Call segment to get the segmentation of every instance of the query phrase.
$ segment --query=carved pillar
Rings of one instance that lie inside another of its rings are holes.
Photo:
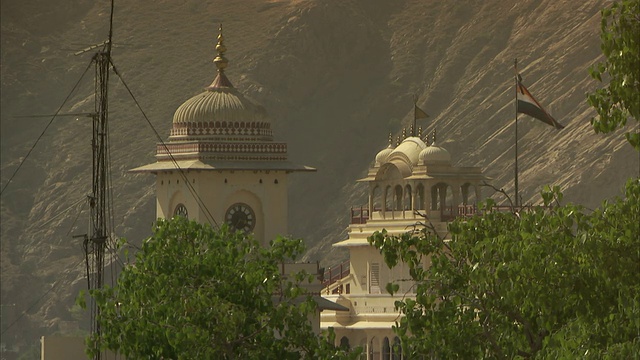
[[[375,195],[375,183],[371,182],[369,184],[369,202],[368,200],[369,217],[371,218],[374,211]]]

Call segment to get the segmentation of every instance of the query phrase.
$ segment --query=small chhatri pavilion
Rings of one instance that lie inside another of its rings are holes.
[[[390,134],[388,146],[377,153],[366,177],[358,181],[368,184],[369,189],[368,204],[352,208],[347,240],[334,243],[334,247],[346,247],[349,251],[349,261],[325,273],[323,296],[349,309],[349,311],[324,311],[321,315],[321,328],[334,328],[337,342],[343,346],[361,346],[365,350],[367,359],[403,359],[399,340],[393,332],[392,327],[401,315],[395,310],[394,302],[402,298],[415,297],[415,290],[406,264],[400,263],[391,270],[387,267],[380,252],[368,243],[367,238],[375,232],[384,229],[390,234],[399,235],[410,230],[419,222],[429,221],[439,233],[445,234],[448,222],[456,217],[473,214],[481,197],[480,187],[486,178],[479,167],[457,167],[452,165],[451,156],[447,150],[437,145],[434,131],[430,145],[426,137],[423,141],[420,129],[417,136],[406,136],[404,131],[394,146]],[[398,284],[400,288],[394,296],[387,293],[383,287],[390,282]],[[429,266],[425,261],[423,268]]]

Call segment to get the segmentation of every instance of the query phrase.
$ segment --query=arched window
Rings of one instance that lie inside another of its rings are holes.
[[[468,183],[466,183],[461,186],[460,191],[461,189],[462,201],[463,205],[473,205],[477,204],[478,200],[477,198],[476,200],[476,187],[472,185],[474,184]]]
[[[384,360],[388,360],[390,359],[391,351],[390,343],[388,337],[385,337],[383,341],[382,350],[382,359]]]
[[[349,339],[345,336],[343,336],[340,341],[340,348],[341,348],[345,350],[349,350],[350,348]]]
[[[435,185],[431,187],[431,210],[438,210],[439,206],[439,199],[438,201],[439,195],[439,190],[438,185]]]
[[[392,350],[392,355],[391,359],[394,360],[401,360],[402,358],[402,348],[400,340],[397,336],[394,338]]]
[[[174,217],[181,216],[187,218],[188,218],[188,212],[186,206],[183,204],[181,203],[177,205],[174,211]]]
[[[402,203],[403,197],[403,189],[401,185],[396,185],[395,190],[395,196],[394,198],[395,206],[394,210],[399,211],[403,209]]]
[[[442,216],[446,217],[441,221],[451,221],[455,216],[457,209],[454,209],[454,199],[453,190],[452,186],[447,184],[443,184],[442,195],[441,217]]]
[[[367,360],[367,341],[366,337],[362,339],[361,340],[359,345],[362,350],[363,350],[360,355],[360,360]]]
[[[461,193],[462,197],[462,205],[468,205],[469,195],[469,189],[470,183],[464,183],[460,188]]]
[[[411,210],[412,208],[412,190],[410,185],[406,185],[405,187],[404,198],[404,210]]]
[[[391,186],[387,186],[385,192],[385,209],[386,211],[390,211],[393,210],[393,195]]]
[[[421,183],[417,185],[416,190],[416,198],[417,204],[415,204],[415,209],[418,210],[424,210],[424,200],[425,202],[424,194],[424,187],[422,183]]]
[[[451,195],[448,191],[449,186],[445,183],[438,183],[432,187],[431,192],[432,190],[432,210],[442,210],[446,207],[447,201],[447,197],[451,197]],[[449,202],[453,202],[450,200],[449,198]]]
[[[382,208],[382,196],[380,187],[376,185],[373,190],[371,195],[372,197],[372,207],[371,211],[380,211]]]
[[[374,335],[369,342],[368,351],[368,359],[378,359],[380,355],[379,342]]]

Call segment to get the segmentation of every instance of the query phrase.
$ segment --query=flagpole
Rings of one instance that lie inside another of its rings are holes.
[[[417,119],[417,95],[414,95],[414,114],[413,127],[411,136],[415,136]]]
[[[517,61],[516,57],[514,61],[515,77],[514,75],[515,83],[515,119],[514,123],[515,129],[515,177],[514,175],[515,204],[516,208],[519,204],[519,199],[518,176],[518,117],[518,103],[517,99],[518,85],[518,76]]]

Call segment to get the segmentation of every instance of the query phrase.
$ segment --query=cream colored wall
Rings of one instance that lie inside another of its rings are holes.
[[[386,284],[390,282],[396,283],[400,286],[399,293],[404,293],[411,292],[413,282],[405,280],[410,278],[408,266],[400,261],[394,268],[390,269],[386,264],[383,257],[378,250],[371,246],[359,246],[357,247],[350,247],[350,273],[354,275],[351,281],[350,293],[355,295],[360,294],[369,294],[370,269],[372,263],[379,263],[379,285],[381,294],[386,294]]]
[[[313,313],[309,313],[307,316],[308,320],[311,325],[313,333],[317,335],[321,335],[320,320],[320,315],[321,311],[320,310],[316,308],[316,309]]]
[[[163,173],[165,172],[156,174],[156,218],[166,218],[170,217],[168,209],[169,209],[169,194],[168,187],[164,185],[165,181],[170,178],[170,173]]]
[[[42,336],[41,341],[41,360],[82,360],[89,359],[85,352],[85,337],[49,336]],[[124,357],[117,357],[113,352],[109,351],[103,353],[102,359],[109,360],[122,359],[124,360]]]
[[[246,203],[254,210],[256,217],[256,224],[254,230],[254,237],[265,245],[280,235],[288,235],[288,211],[287,174],[283,171],[248,170],[236,171],[185,171],[186,176],[198,194],[217,223],[222,224],[225,220],[225,215],[228,207],[238,202]],[[190,219],[203,223],[208,223],[208,215],[201,209],[182,178],[176,171],[157,173],[156,187],[157,199],[157,217],[165,218],[173,216],[173,212],[176,206],[181,203],[187,207]]]
[[[197,203],[188,188],[183,177],[176,171],[164,171],[156,175],[157,218],[172,218],[176,206],[181,203],[187,207],[189,218],[199,220],[200,216]],[[184,174],[196,191],[200,191],[200,185],[202,181],[201,173],[192,171],[185,171]]]
[[[368,288],[369,266],[370,262],[375,261],[381,255],[373,252],[374,248],[369,246],[350,247],[350,273],[354,275],[353,278],[354,283],[351,287],[351,294],[364,294],[368,293]]]
[[[354,348],[358,346],[362,347],[363,351],[362,359],[381,359],[383,342],[385,337],[389,339],[391,347],[396,336],[391,329],[370,329],[356,330],[334,329],[336,336],[335,345],[339,347],[342,337],[348,337],[350,348]]]
[[[268,171],[236,171],[222,173],[212,172],[206,173],[207,179],[207,184],[217,184],[214,186],[201,189],[201,195],[207,204],[212,204],[216,211],[213,215],[219,222],[223,223],[226,211],[233,203],[242,202],[248,204],[254,210],[256,217],[256,224],[253,235],[265,246],[278,235],[287,235],[288,218],[287,193],[287,177],[284,172]]]

